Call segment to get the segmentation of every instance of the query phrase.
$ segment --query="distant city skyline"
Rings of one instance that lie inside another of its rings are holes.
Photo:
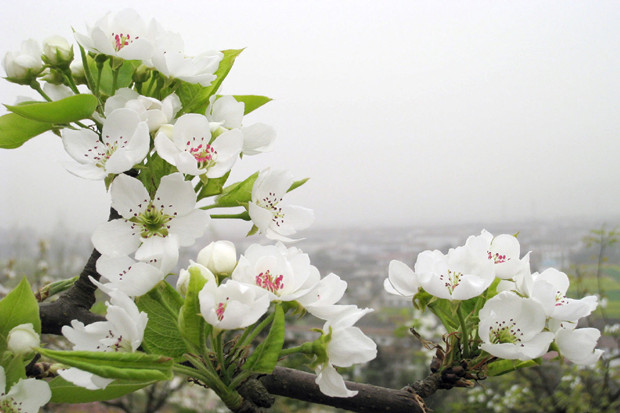
[[[30,37],[40,41],[57,33],[71,40],[71,27],[80,32],[107,12],[132,7],[182,35],[191,53],[212,49],[246,48],[224,83],[222,93],[266,95],[275,99],[245,121],[269,123],[279,133],[273,153],[243,159],[233,171],[230,183],[268,166],[290,170],[297,178],[310,177],[309,183],[290,194],[290,203],[314,208],[316,215],[315,227],[401,225],[507,221],[585,218],[620,223],[620,138],[620,26],[620,2],[550,2],[314,1],[220,2],[178,1],[172,9],[166,1],[47,1],[44,9],[33,0],[5,5],[1,18],[0,57]],[[48,232],[60,223],[69,231],[89,232],[108,217],[109,199],[101,182],[86,181],[69,174],[62,164],[70,161],[57,137],[50,134],[36,138],[15,150],[0,150],[0,227],[29,226]],[[18,96],[36,96],[27,88],[0,81],[0,103],[13,104]]]

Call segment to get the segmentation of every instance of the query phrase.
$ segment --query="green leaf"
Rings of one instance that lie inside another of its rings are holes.
[[[128,87],[132,82],[132,77],[135,70],[140,64],[141,62],[137,60],[126,60],[120,68],[116,83],[116,90],[124,87]],[[111,96],[114,94],[113,85],[113,71],[108,61],[103,64],[99,89],[106,95]],[[90,71],[95,79],[97,78],[98,69],[96,61],[89,56],[87,58]]]
[[[201,350],[205,344],[205,333],[207,324],[200,313],[200,305],[198,295],[200,291],[207,281],[202,275],[190,270],[190,278],[184,303],[179,314],[178,325],[182,335],[195,349]]]
[[[216,198],[216,205],[223,207],[236,207],[251,201],[252,190],[254,183],[258,177],[259,172],[256,172],[241,182],[238,182],[227,187],[223,191],[221,195]]]
[[[188,113],[204,113],[209,103],[209,98],[219,89],[221,84],[228,74],[236,58],[244,49],[226,50],[222,51],[224,56],[215,73],[216,79],[207,87],[195,84],[190,84],[186,82],[181,82],[181,86],[178,88],[177,93],[182,103],[183,112]]]
[[[457,306],[459,302],[451,302],[446,299],[439,299],[432,301],[428,304],[428,308],[439,318],[444,326],[448,332],[451,332],[459,330],[460,326],[456,311]]]
[[[156,382],[153,380],[142,381],[126,380],[116,380],[109,384],[105,389],[97,390],[89,390],[66,381],[60,375],[48,382],[52,393],[51,403],[86,403],[114,399],[143,388]]]
[[[514,360],[507,360],[501,359],[488,364],[487,375],[491,377],[492,376],[497,376],[505,374],[522,368],[531,367],[542,364],[542,358],[538,358],[531,360],[524,361]]]
[[[301,186],[307,182],[310,178],[305,178],[294,182],[293,183],[289,188],[287,191],[288,192],[292,191],[297,188]]]
[[[21,379],[26,379],[25,364],[22,355],[16,355],[11,352],[6,352],[2,354],[2,359],[0,360],[0,364],[4,369],[6,380],[6,387],[7,389],[17,382]]]
[[[53,124],[45,122],[40,122],[28,119],[14,113],[9,113],[0,117],[0,148],[9,149],[13,149],[19,147],[24,143],[34,137],[42,133],[50,130],[54,128]]]
[[[0,341],[0,353],[6,350],[6,340],[11,329],[21,324],[32,323],[34,330],[39,334],[41,330],[41,324],[39,316],[39,309],[37,301],[26,278],[23,278],[19,285],[0,301],[0,336],[3,338]]]
[[[284,343],[285,323],[284,312],[281,305],[276,305],[275,310],[275,316],[268,334],[266,338],[249,357],[243,367],[243,369],[259,373],[270,374],[276,365]]]
[[[238,102],[244,102],[244,115],[248,114],[269,102],[273,99],[265,96],[255,95],[232,95]]]
[[[87,371],[102,377],[118,379],[146,381],[161,380],[169,380],[173,377],[172,370],[173,362],[172,358],[155,354],[137,353],[111,352],[76,351],[66,351],[52,350],[40,348],[36,350],[43,355],[58,362]]]
[[[160,183],[162,177],[177,171],[175,167],[164,160],[156,153],[155,153],[148,159],[146,167],[140,168],[140,172],[138,175],[138,179],[142,182],[150,196],[154,196]]]
[[[221,194],[223,191],[223,187],[230,174],[230,171],[223,176],[219,178],[208,178],[207,184],[203,186],[197,196],[197,200],[203,199],[203,198],[215,195]]]
[[[50,102],[42,102],[11,106],[4,105],[11,111],[25,118],[36,121],[49,123],[64,124],[81,120],[90,117],[96,109],[98,103],[96,97],[90,94],[81,94],[70,96],[61,100]]]
[[[147,313],[149,318],[147,326],[144,333],[144,339],[142,345],[147,351],[151,353],[162,354],[177,359],[181,359],[183,355],[187,350],[182,336],[179,331],[178,324],[179,313],[183,303],[183,299],[173,287],[165,281],[161,281],[153,289],[143,296],[136,298],[136,303],[139,309]]]

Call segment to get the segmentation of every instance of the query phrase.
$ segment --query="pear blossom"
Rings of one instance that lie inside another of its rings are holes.
[[[231,274],[237,264],[236,250],[235,246],[232,242],[224,240],[211,242],[211,243],[199,251],[197,258],[197,262],[210,270],[213,274]]]
[[[129,109],[118,109],[111,113],[104,121],[100,139],[98,134],[90,129],[63,129],[62,138],[65,149],[69,155],[80,164],[67,167],[69,171],[78,176],[90,179],[103,179],[109,174],[118,174],[128,170],[145,158],[149,150],[150,138],[147,124],[141,121],[137,113]]]
[[[377,345],[357,327],[352,326],[362,317],[373,309],[360,309],[355,306],[340,306],[343,310],[338,313],[336,317],[328,320],[323,327],[323,333],[327,338],[326,351],[327,359],[323,360],[319,356],[318,365],[314,368],[317,375],[316,382],[321,392],[331,397],[354,397],[358,392],[347,389],[343,378],[339,375],[334,366],[349,367],[355,364],[368,362],[376,357],[377,351]]]
[[[39,334],[35,331],[32,323],[27,323],[25,324],[21,324],[11,329],[8,335],[7,344],[8,350],[18,354],[23,354],[32,352],[34,348],[39,346],[40,342]]]
[[[133,300],[120,291],[105,287],[95,281],[100,288],[110,296],[110,300],[106,302],[107,308],[106,321],[101,321],[85,325],[77,320],[71,320],[71,326],[63,326],[62,333],[72,344],[72,349],[78,351],[82,350],[89,351],[118,352],[135,352],[142,342],[148,318],[147,313],[139,311]],[[59,375],[76,385],[92,390],[104,388],[114,380],[105,378],[75,368],[70,368],[59,371]]]
[[[574,363],[580,365],[592,365],[602,356],[603,350],[599,349],[595,349],[597,342],[600,337],[601,333],[597,328],[574,328],[574,324],[566,328],[561,328],[556,331],[555,340],[562,356]]]
[[[161,101],[151,97],[142,96],[132,89],[128,88],[122,88],[117,90],[115,94],[106,100],[104,111],[104,117],[108,116],[114,111],[121,108],[128,108],[137,112],[141,120],[147,122],[150,132],[156,132],[162,125],[171,123],[181,106],[180,98],[174,93],[168,96]]]
[[[41,59],[41,49],[37,41],[33,39],[28,39],[22,43],[20,52],[7,52],[4,57],[3,62],[3,67],[7,76],[7,80],[22,84],[27,84],[43,71],[43,62]]]
[[[257,287],[267,292],[271,300],[292,301],[308,293],[320,281],[320,275],[318,269],[310,264],[309,256],[296,247],[287,248],[280,241],[275,245],[266,245],[252,244],[239,259],[238,263],[231,275],[231,279]]]
[[[0,366],[0,412],[7,413],[37,413],[41,407],[45,405],[51,398],[51,391],[47,382],[42,380],[32,379],[19,379],[7,392],[6,385],[6,375],[4,367]]]
[[[107,281],[106,286],[111,289],[116,289],[131,297],[144,295],[164,279],[168,272],[176,263],[176,259],[171,260],[172,265],[168,265],[165,271],[156,265],[146,262],[137,261],[128,256],[121,256],[115,257],[107,255],[103,255],[96,261],[96,266],[97,272],[101,275],[102,281]]]
[[[242,126],[242,121],[244,114],[245,106],[244,102],[238,102],[233,96],[227,95],[219,98],[211,103],[207,109],[206,115],[210,122],[215,123],[226,129],[239,129],[243,135],[243,146],[242,153],[245,155],[254,155],[271,150],[276,137],[275,130],[270,126],[262,123],[258,123],[245,127]]]
[[[414,273],[421,287],[427,292],[437,297],[452,300],[466,300],[479,295],[490,286],[494,279],[493,263],[487,260],[480,260],[475,258],[476,254],[472,252],[472,244],[452,249],[445,255],[438,250],[421,252],[418,256],[414,268]],[[411,281],[409,287],[396,283],[402,288],[410,288],[405,292],[411,292],[412,288]],[[397,277],[392,277],[396,281]]]
[[[389,262],[388,277],[384,282],[384,288],[388,293],[405,297],[412,298],[419,291],[420,285],[414,272],[411,268],[402,262],[397,260],[393,260]]]
[[[565,297],[570,283],[567,275],[559,270],[550,267],[541,273],[535,273],[531,275],[531,280],[526,283],[530,287],[525,287],[530,291],[522,291],[541,304],[547,317],[562,321],[567,321],[574,322],[583,317],[590,315],[596,308],[598,304],[596,296],[588,296],[578,300]]]
[[[203,288],[199,293],[200,311],[207,323],[220,330],[227,330],[244,328],[256,322],[261,316],[267,312],[270,302],[268,295],[263,291],[238,282],[234,280],[229,280],[219,286],[212,282],[207,282]]]
[[[158,37],[155,49],[152,55],[150,66],[153,67],[165,76],[182,80],[190,83],[199,84],[205,87],[209,86],[216,77],[214,73],[218,68],[219,64],[223,57],[222,53],[218,51],[208,51],[192,57],[185,54],[184,43],[180,35],[169,32],[165,32]]]
[[[513,279],[523,272],[529,272],[529,253],[520,259],[520,245],[516,236],[508,234],[501,234],[495,237],[484,229],[479,236],[473,236],[469,237],[466,243],[482,250],[482,253],[486,254],[487,259],[495,264],[495,273],[498,278],[505,279]]]
[[[113,208],[120,214],[122,218],[109,221],[97,227],[92,237],[92,241],[96,249],[103,255],[116,256],[124,256],[135,252],[135,258],[140,261],[150,261],[166,273],[175,265],[178,258],[178,248],[192,245],[204,232],[210,221],[209,213],[195,208],[196,198],[191,182],[185,180],[179,172],[162,177],[155,196],[151,199],[146,189],[140,181],[126,175],[119,175],[112,183],[110,189]]]
[[[94,53],[103,54],[129,60],[143,60],[150,59],[154,50],[154,43],[160,35],[160,27],[152,20],[150,24],[146,24],[135,10],[125,9],[113,14],[109,13],[97,21],[94,26],[87,26],[87,34],[76,32],[75,37],[79,44],[89,51]]]
[[[521,297],[514,292],[503,291],[486,302],[479,313],[480,320],[478,330],[479,335],[482,341],[481,349],[497,357],[508,359],[530,360],[541,356],[546,353],[554,337],[553,333],[545,330],[546,318],[541,305],[535,300]]]
[[[218,178],[223,176],[231,169],[239,155],[243,144],[243,137],[239,130],[226,131],[212,140],[209,122],[206,117],[198,114],[187,114],[179,117],[172,129],[171,136],[161,131],[155,136],[155,147],[160,157],[176,167],[182,173],[193,175],[201,175],[206,174],[206,178]]]
[[[248,205],[248,212],[255,226],[269,239],[287,242],[293,240],[287,236],[310,226],[314,219],[313,211],[304,207],[287,205],[281,205],[282,199],[293,183],[293,177],[290,172],[281,170],[272,170],[268,168],[260,172],[252,188],[251,201]]]
[[[190,280],[191,273],[199,274],[207,283],[210,282],[215,284],[217,283],[216,279],[214,275],[208,268],[204,266],[199,263],[194,262],[190,259],[190,264],[188,268],[180,270],[179,275],[176,286],[178,291],[182,294],[186,296]]]
[[[347,287],[347,283],[334,273],[330,273],[319,281],[309,292],[297,298],[297,301],[310,313],[316,317],[325,320],[329,318],[333,318],[338,309],[335,307],[341,307],[336,304],[343,296]]]

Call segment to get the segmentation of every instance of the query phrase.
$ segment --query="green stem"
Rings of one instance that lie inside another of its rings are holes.
[[[77,87],[75,83],[71,74],[71,71],[68,69],[62,71],[64,78],[71,89],[75,94],[80,94],[80,92]]]
[[[223,352],[223,344],[222,339],[223,333],[219,331],[213,341],[214,349],[218,362],[220,365],[220,370],[224,376],[225,383],[230,383],[231,379],[228,371]]]
[[[222,207],[216,204],[211,204],[213,205],[209,205],[205,206],[199,208],[205,210],[216,208],[220,207]]]
[[[463,312],[462,305],[461,307],[462,302],[459,302],[457,310],[457,314],[461,327],[461,331],[462,333],[461,338],[461,342],[463,346],[463,354],[464,358],[469,358],[470,354],[469,343],[469,333]]]
[[[30,84],[31,88],[32,88],[40,94],[43,98],[49,102],[53,101],[52,100],[42,89],[39,83],[35,80],[33,80]]]
[[[251,219],[247,211],[237,214],[215,214],[211,215],[211,218],[216,219],[241,219],[247,221],[251,220]],[[204,207],[200,209],[205,209]]]
[[[99,98],[100,94],[100,86],[102,75],[104,62],[102,62],[98,61],[96,66],[98,71],[97,76],[95,87],[95,91],[94,92],[96,97]]]
[[[82,59],[82,63],[86,80],[87,84],[87,86],[91,91],[95,92],[93,88],[94,82],[90,69],[87,58],[86,53],[83,47],[81,45],[79,46],[80,50],[80,54]]]
[[[252,342],[260,332],[272,322],[275,316],[275,312],[273,313],[272,313],[267,317],[259,324],[255,327],[251,334],[241,343],[241,346],[244,346]]]
[[[280,357],[282,357],[297,353],[310,354],[315,354],[312,350],[312,342],[308,342],[310,343],[305,343],[299,346],[292,347],[280,350]]]
[[[112,91],[111,95],[114,95],[117,89],[117,85],[118,77],[120,70],[121,69],[115,69],[117,70],[113,70],[113,74]],[[112,62],[110,62],[110,65],[112,65]]]

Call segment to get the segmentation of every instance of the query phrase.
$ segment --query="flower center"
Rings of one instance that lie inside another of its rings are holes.
[[[444,286],[448,289],[450,295],[452,295],[455,288],[460,284],[460,280],[463,275],[461,272],[453,272],[452,270],[448,270],[448,275],[440,274],[440,280],[444,282]]]
[[[158,209],[151,201],[143,212],[139,214],[136,213],[129,221],[133,223],[132,229],[137,229],[139,231],[142,238],[148,238],[155,236],[165,237],[168,235],[170,227],[168,224],[174,217],[166,214],[163,211],[163,205]],[[148,202],[146,199],[144,202]]]
[[[555,306],[560,306],[564,305],[568,303],[568,301],[565,295],[563,294],[558,290],[557,292],[556,290],[555,302],[556,300]]]
[[[217,152],[211,145],[207,144],[203,145],[202,143],[195,147],[190,147],[190,141],[187,141],[188,150],[191,155],[195,158],[198,164],[198,169],[208,169],[216,163],[217,156]]]
[[[6,397],[6,393],[0,393],[0,412],[5,413],[15,413],[22,412],[22,407],[21,409],[22,402],[17,402],[10,397]]]
[[[523,335],[519,327],[517,328],[513,318],[508,321],[508,322],[504,320],[500,321],[495,321],[493,326],[489,326],[489,336],[491,343],[495,344],[504,343],[520,343]]]
[[[134,41],[134,40],[139,38],[139,36],[136,36],[135,39],[132,39],[130,34],[116,33],[112,33],[112,35],[114,42],[114,48],[117,52]]]
[[[106,136],[109,142],[103,143],[98,141],[93,148],[89,148],[87,152],[84,156],[91,159],[95,161],[95,165],[100,168],[105,169],[105,165],[107,161],[118,148],[123,148],[127,145],[128,141],[124,139],[122,135],[113,141],[109,141],[109,137],[110,136]]]
[[[277,225],[275,226],[279,226],[284,223],[284,219],[285,215],[282,211],[282,208],[277,205],[282,201],[282,197],[277,197],[275,193],[269,191],[269,194],[261,199],[257,200],[256,204],[261,207],[267,209],[271,211],[273,215],[272,221]]]
[[[281,274],[274,278],[268,269],[267,271],[259,273],[256,277],[256,285],[260,287],[265,289],[270,292],[275,293],[280,290],[284,288],[283,279],[283,275]]]
[[[506,255],[502,255],[498,253],[497,252],[493,254],[491,251],[487,251],[488,255],[488,259],[493,261],[495,264],[504,263],[510,260]]]
[[[229,297],[226,297],[226,302],[219,302],[216,310],[216,314],[219,321],[222,321],[224,317],[227,304],[228,304]]]
[[[108,332],[105,337],[100,341],[102,345],[99,345],[96,347],[97,351],[132,352],[131,344],[127,340],[123,340],[122,334],[117,337],[112,330],[108,330]],[[103,349],[101,348],[103,344]]]

